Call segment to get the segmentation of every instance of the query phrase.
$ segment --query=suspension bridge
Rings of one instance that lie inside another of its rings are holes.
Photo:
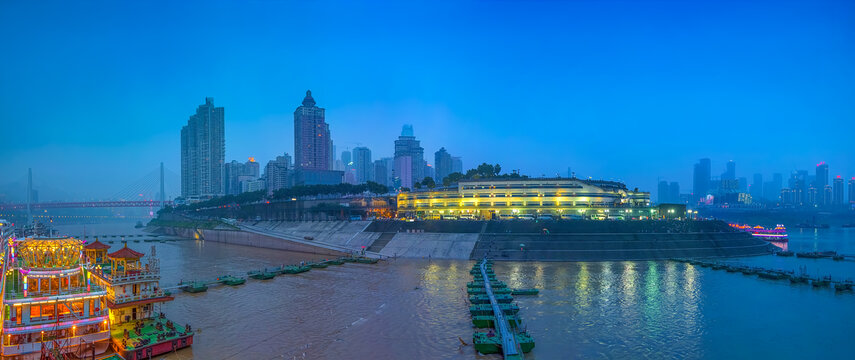
[[[153,170],[136,181],[103,200],[81,201],[64,202],[60,201],[42,202],[35,201],[32,170],[28,170],[26,184],[26,202],[0,203],[0,210],[24,210],[31,212],[35,210],[85,208],[148,208],[157,209],[175,204],[172,200],[167,200],[166,193],[177,194],[178,181],[165,181],[166,177],[177,179],[177,174],[163,167],[162,162],[158,168]],[[168,189],[167,184],[173,185]]]

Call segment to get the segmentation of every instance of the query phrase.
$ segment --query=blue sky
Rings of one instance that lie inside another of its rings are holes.
[[[179,171],[179,130],[207,95],[225,108],[227,160],[255,157],[264,163],[282,152],[293,153],[293,113],[308,88],[326,113],[337,150],[368,145],[375,157],[390,156],[402,124],[412,123],[430,162],[441,145],[463,158],[465,167],[487,161],[534,176],[565,174],[569,165],[580,176],[620,180],[654,193],[657,178],[680,182],[684,193],[691,189],[691,167],[699,157],[713,158],[713,174],[723,173],[726,160],[736,160],[739,177],[812,168],[819,160],[829,162],[832,175],[855,176],[855,3],[844,1],[595,1],[263,2],[89,2],[85,3],[8,1],[0,2],[0,121],[5,139],[0,144],[2,183],[22,180],[28,166],[45,185],[69,188],[75,196],[107,196],[153,170],[161,160],[173,171]]]

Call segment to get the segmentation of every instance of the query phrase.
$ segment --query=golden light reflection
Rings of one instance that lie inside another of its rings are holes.
[[[665,263],[665,282],[664,280],[665,293],[669,298],[673,298],[675,296],[677,288],[677,271],[676,266],[678,265],[674,262],[669,261]],[[686,264],[686,266],[692,266],[687,264]]]
[[[622,294],[625,299],[621,302],[623,307],[635,306],[636,301],[637,279],[638,274],[635,268],[635,263],[627,261],[628,262],[623,262],[623,270],[621,274],[621,282]]]
[[[578,300],[578,305],[582,308],[588,308],[591,304],[590,283],[589,285],[590,278],[590,274],[588,268],[588,264],[583,261],[580,265],[576,283],[576,289]]]
[[[613,263],[609,262],[603,262],[602,265],[602,275],[600,285],[600,292],[603,296],[607,296],[608,290],[613,286],[613,278],[614,276],[611,268]]]

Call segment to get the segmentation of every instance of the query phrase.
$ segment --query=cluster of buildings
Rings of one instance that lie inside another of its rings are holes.
[[[394,188],[409,188],[429,177],[439,183],[451,173],[463,171],[462,158],[453,156],[443,147],[434,153],[434,164],[429,164],[411,125],[404,125],[400,136],[394,142],[394,153],[392,157],[383,157],[373,161],[371,149],[361,146],[343,151],[338,159],[328,124],[325,120],[325,109],[318,106],[311,93],[307,91],[302,103],[294,112],[294,156],[285,153],[268,162],[263,170],[253,157],[244,162],[225,162],[224,108],[215,106],[213,98],[205,98],[205,104],[199,106],[181,131],[181,197],[190,202],[225,195],[231,195],[267,189],[269,194],[278,189],[301,185],[332,184],[350,183],[359,184],[371,181]]]
[[[678,182],[660,181],[658,187],[658,202],[713,206],[768,206],[794,208],[848,209],[855,207],[855,177],[847,180],[841,175],[830,177],[829,165],[824,162],[818,163],[813,174],[806,170],[794,170],[786,180],[781,173],[776,173],[765,182],[763,174],[754,174],[750,182],[746,177],[737,177],[736,163],[732,160],[726,163],[724,172],[718,177],[712,176],[711,159],[705,158],[700,160],[694,165],[692,193],[681,195]]]

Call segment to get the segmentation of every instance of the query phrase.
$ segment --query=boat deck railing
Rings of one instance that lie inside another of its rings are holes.
[[[151,299],[159,298],[167,296],[163,290],[159,289],[156,291],[147,291],[143,293],[134,295],[120,295],[116,296],[112,299],[114,304],[121,304],[136,301]]]
[[[492,289],[491,281],[487,273],[487,267],[486,269],[487,260],[483,259],[480,265],[481,274],[484,280],[484,285],[485,291],[489,298],[492,307],[496,325],[501,338],[503,354],[505,358],[516,358],[520,357],[522,353],[514,335],[510,329],[505,317],[503,310],[501,309]]]

